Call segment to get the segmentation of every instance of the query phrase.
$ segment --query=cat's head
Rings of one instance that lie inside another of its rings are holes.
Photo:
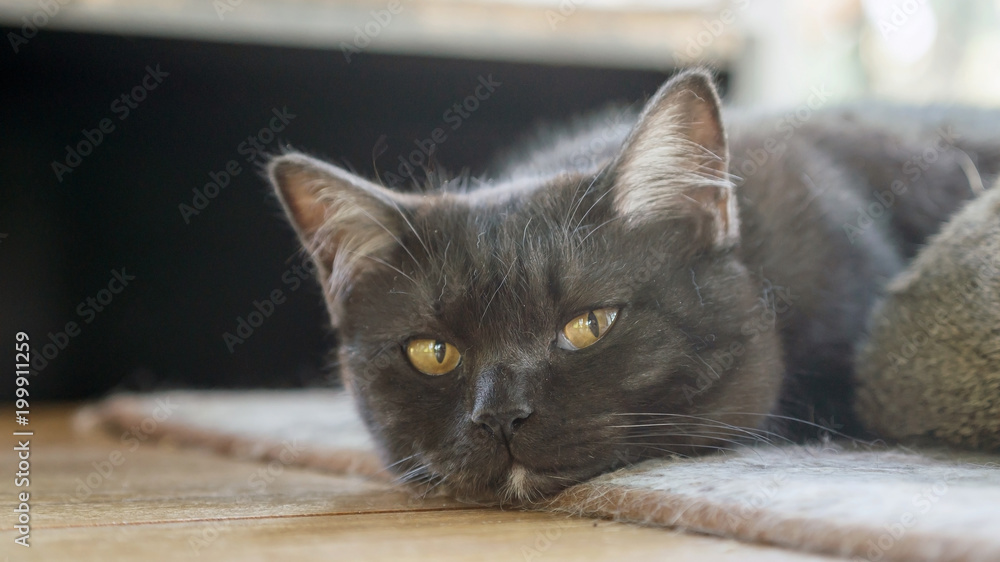
[[[269,174],[299,236],[316,263],[333,323],[339,332],[341,373],[386,461],[403,479],[475,500],[533,500],[628,462],[671,453],[690,454],[723,446],[739,436],[738,427],[755,427],[776,399],[780,368],[772,333],[747,337],[747,320],[760,313],[757,293],[735,250],[739,242],[738,217],[716,91],[706,73],[686,72],[671,80],[652,98],[621,148],[592,171],[528,178],[466,190],[441,190],[418,194],[397,193],[325,163],[294,152],[271,160]]]

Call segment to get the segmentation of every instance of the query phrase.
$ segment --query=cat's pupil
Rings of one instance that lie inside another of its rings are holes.
[[[438,339],[434,344],[434,349],[435,357],[438,363],[443,364],[446,352],[446,344]]]
[[[599,324],[596,316],[593,311],[589,311],[588,316],[587,323],[590,330],[594,337],[596,338],[600,337],[599,328]]]

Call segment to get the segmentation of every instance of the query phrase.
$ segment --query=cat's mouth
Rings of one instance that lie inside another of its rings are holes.
[[[506,477],[495,491],[496,497],[502,504],[530,504],[545,500],[549,498],[568,487],[586,480],[600,472],[595,470],[567,471],[550,471],[534,469],[514,460],[507,472]]]
[[[492,486],[493,490],[483,490],[483,497],[488,496],[491,502],[497,501],[501,504],[523,504],[536,502],[555,493],[563,487],[554,485],[552,478],[533,470],[522,464],[514,461],[504,476]]]
[[[504,487],[515,499],[523,501],[530,500],[532,494],[530,482],[532,475],[529,469],[520,464],[515,461],[511,466],[507,480]]]
[[[499,499],[504,503],[533,503],[552,495],[566,487],[564,478],[556,474],[537,471],[515,461],[510,468],[506,480],[501,486],[499,492]]]
[[[569,486],[584,480],[593,474],[588,474],[582,477],[574,474],[568,474],[562,471],[556,472],[537,470],[515,461],[500,475],[496,475],[491,482],[469,486],[463,478],[451,479],[443,479],[442,486],[437,488],[437,493],[454,496],[461,501],[483,505],[527,505],[545,501]]]

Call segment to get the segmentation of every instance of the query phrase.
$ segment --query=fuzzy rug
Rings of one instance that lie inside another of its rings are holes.
[[[1000,561],[1000,457],[966,453],[956,454],[827,444],[814,446],[748,447],[738,452],[685,460],[661,459],[605,475],[566,490],[551,501],[545,509],[593,517],[690,530],[747,541],[871,561],[908,560]],[[254,459],[275,459],[291,440],[308,452],[295,458],[295,464],[324,471],[390,479],[373,452],[371,442],[346,394],[325,390],[259,392],[176,392],[146,395],[118,395],[85,409],[77,419],[85,426],[99,424],[117,431],[128,429],[183,445],[208,447],[222,454]]]

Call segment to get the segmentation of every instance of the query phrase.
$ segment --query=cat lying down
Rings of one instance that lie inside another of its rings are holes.
[[[973,192],[969,185],[1000,173],[1000,113],[869,108],[820,110],[794,123],[771,116],[727,115],[725,123],[710,75],[687,70],[667,82],[637,115],[625,114],[611,126],[597,119],[517,148],[521,155],[484,180],[457,179],[407,194],[391,190],[303,154],[289,152],[270,161],[269,175],[300,239],[315,262],[332,322],[338,331],[340,372],[385,461],[403,480],[475,501],[534,500],[615,468],[651,457],[700,454],[766,436],[802,438],[833,428],[850,435],[865,435],[870,415],[855,416],[854,348],[863,336],[868,315],[888,282]]]

